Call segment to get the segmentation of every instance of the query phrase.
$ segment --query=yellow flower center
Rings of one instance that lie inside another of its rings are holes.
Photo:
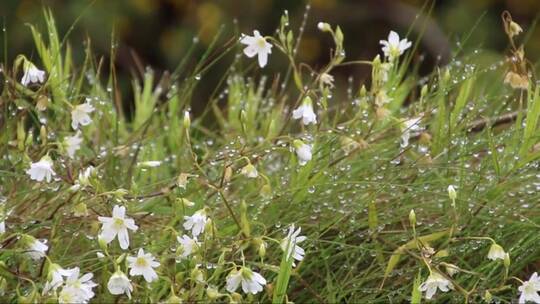
[[[140,267],[147,267],[148,265],[148,264],[145,258],[141,257],[138,257],[136,261],[136,265]]]
[[[124,220],[120,218],[115,218],[114,220],[114,224],[116,227],[117,228],[122,228],[124,225]]]
[[[264,48],[266,45],[266,41],[265,39],[261,37],[262,38],[258,38],[256,44],[257,42],[257,46],[261,48]]]

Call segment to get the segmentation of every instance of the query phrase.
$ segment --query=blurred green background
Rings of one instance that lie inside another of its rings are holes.
[[[145,66],[151,66],[158,71],[173,70],[183,57],[195,37],[199,37],[196,55],[203,51],[221,26],[225,27],[223,43],[234,35],[235,29],[248,34],[255,28],[270,36],[278,26],[280,17],[284,10],[288,10],[293,28],[297,28],[302,21],[308,1],[286,0],[224,0],[218,1],[160,0],[0,0],[0,15],[7,30],[3,34],[2,41],[6,41],[8,54],[2,53],[0,58],[7,58],[9,63],[20,53],[35,57],[30,31],[24,23],[43,24],[42,5],[52,7],[61,33],[65,33],[74,22],[79,19],[69,39],[79,58],[84,54],[81,49],[86,37],[90,37],[96,54],[107,57],[109,53],[112,29],[116,31],[119,42],[116,64],[120,73],[129,76],[134,70],[135,56]],[[420,53],[424,59],[422,71],[433,71],[433,64],[445,64],[452,56],[452,52],[475,50],[479,49],[490,56],[504,53],[507,43],[500,21],[500,14],[507,9],[527,33],[519,38],[527,37],[526,50],[528,58],[535,63],[540,57],[540,32],[533,28],[540,11],[540,0],[441,0],[435,2],[431,19],[421,40]],[[340,0],[312,0],[304,36],[298,53],[299,59],[316,67],[321,66],[327,60],[331,39],[317,30],[316,25],[318,21],[326,21],[332,24],[340,24],[345,34],[347,60],[371,59],[380,52],[379,40],[386,38],[389,30],[393,29],[404,35],[411,29],[410,39],[417,41],[420,27],[410,29],[417,16],[425,12],[430,2],[418,0],[372,0],[368,1]],[[365,67],[352,66],[335,71],[338,82],[346,82],[350,74],[361,80],[369,75]],[[203,84],[209,90],[216,85],[221,71],[229,67],[233,59],[232,55],[219,63]],[[276,51],[271,55],[269,67],[265,68],[265,73],[284,71],[285,60]],[[129,81],[125,80],[123,86],[128,85]]]

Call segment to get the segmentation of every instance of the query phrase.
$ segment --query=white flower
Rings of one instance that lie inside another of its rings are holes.
[[[312,146],[304,143],[300,140],[295,140],[293,143],[298,159],[299,165],[303,166],[312,159]]]
[[[154,257],[149,253],[145,254],[143,249],[140,247],[137,257],[130,257],[132,256],[127,257],[128,267],[131,268],[129,273],[131,276],[135,276],[142,275],[147,282],[149,283],[159,278],[153,267],[154,268],[158,267],[160,264],[159,262],[155,261]]]
[[[193,239],[186,235],[181,236],[183,237],[177,237],[177,241],[180,243],[181,253],[181,257],[185,259],[186,258],[194,252],[199,247],[201,243],[197,241],[197,239],[195,236]]]
[[[160,161],[143,161],[145,162],[140,162],[137,164],[139,167],[143,167],[150,168],[158,167],[160,166],[162,162]]]
[[[22,238],[22,241],[24,245],[26,250],[26,254],[31,258],[35,260],[38,260],[44,257],[48,249],[48,247],[45,243],[38,240],[32,236],[28,235],[24,235]]]
[[[404,121],[402,130],[403,129],[401,137],[401,142],[400,144],[403,149],[409,145],[409,140],[411,136],[411,133],[420,131],[422,129],[419,124],[422,118],[418,117],[419,118],[414,118]]]
[[[65,285],[60,293],[59,298],[59,303],[87,303],[95,295],[92,289],[98,285],[90,279],[94,278],[92,273],[87,273],[79,278],[80,270],[78,267],[72,269],[70,274],[66,280]]]
[[[293,223],[289,228],[288,234],[281,242],[280,246],[283,251],[287,251],[288,258],[292,257],[293,258],[298,261],[303,261],[305,253],[304,249],[297,245],[306,240],[306,236],[299,236],[301,230],[300,226],[296,231]],[[294,262],[293,261],[293,266],[296,266]]]
[[[81,143],[84,141],[79,130],[75,135],[71,136],[68,136],[64,138],[64,143],[63,143],[68,155],[70,158],[74,158],[75,154],[76,151],[80,149]]]
[[[268,60],[268,56],[271,52],[272,45],[266,41],[266,39],[260,35],[260,34],[256,29],[254,32],[254,36],[244,35],[243,36],[240,41],[243,44],[248,46],[244,50],[244,54],[250,58],[255,57],[253,56],[258,55],[258,63],[261,68],[266,65]]]
[[[83,304],[88,302],[89,301],[82,298],[81,298],[78,292],[75,288],[69,287],[64,287],[61,291],[58,296],[58,303],[63,304],[68,304],[79,303]]]
[[[57,175],[52,168],[53,166],[52,160],[48,156],[44,156],[37,163],[32,163],[30,167],[26,172],[32,180],[35,180],[40,182],[44,180],[48,182],[52,181],[52,176]]]
[[[520,293],[519,302],[521,304],[528,302],[526,301],[531,301],[535,303],[540,303],[540,297],[538,293],[540,290],[540,278],[536,272],[531,275],[529,280],[524,282],[518,289]]]
[[[0,224],[0,235],[4,234],[6,230],[5,221],[1,221]]]
[[[258,172],[255,166],[254,166],[250,163],[249,163],[241,169],[241,174],[242,174],[249,178],[257,178],[258,176]]]
[[[422,283],[419,287],[419,291],[426,292],[426,299],[431,299],[436,292],[438,287],[442,292],[447,292],[451,289],[453,289],[452,283],[440,274],[436,272],[432,272],[429,276],[426,281]]]
[[[241,284],[242,290],[246,293],[256,294],[262,291],[266,281],[259,273],[255,272],[248,268],[242,267],[240,270],[236,269],[232,270],[229,274],[226,279],[226,290],[232,293],[236,291]]]
[[[48,280],[45,285],[43,291],[44,296],[50,291],[54,291],[64,283],[64,277],[70,277],[75,270],[76,269],[65,269],[57,264],[53,263],[49,265],[48,276]]]
[[[194,237],[197,237],[200,233],[204,232],[205,226],[208,220],[206,214],[206,210],[202,209],[197,211],[191,216],[184,216],[185,221],[183,225],[183,227],[187,230],[191,230],[192,233]]]
[[[98,217],[98,220],[103,224],[101,233],[99,237],[104,240],[107,244],[111,242],[117,235],[119,241],[120,247],[125,250],[129,247],[129,238],[128,229],[135,231],[138,229],[133,219],[125,217],[125,207],[121,206],[115,205],[113,209],[113,217]]]
[[[77,130],[79,125],[84,126],[88,125],[90,124],[92,120],[89,115],[89,113],[92,113],[95,109],[93,106],[88,103],[86,103],[75,106],[71,112],[72,121],[71,125],[73,129]]]
[[[316,115],[314,112],[311,98],[307,97],[306,97],[303,102],[298,108],[293,111],[292,115],[293,119],[298,119],[302,118],[302,121],[304,125],[312,124],[316,124],[317,120],[316,119]]]
[[[119,295],[125,293],[131,300],[131,292],[133,291],[133,287],[129,279],[128,278],[122,271],[118,270],[111,276],[108,282],[107,287],[110,293],[114,295]]]
[[[390,59],[390,61],[400,56],[406,50],[411,47],[412,43],[406,39],[400,40],[399,36],[396,32],[392,31],[388,35],[388,40],[380,40],[380,44],[383,45],[382,51],[384,52],[384,55]]]
[[[25,65],[24,74],[21,80],[21,85],[26,86],[31,83],[43,83],[44,81],[45,71],[40,70],[33,64],[27,61],[26,60]]]
[[[487,256],[489,260],[494,260],[494,261],[498,259],[504,260],[506,255],[506,253],[503,248],[499,245],[495,243],[493,243],[490,248]]]

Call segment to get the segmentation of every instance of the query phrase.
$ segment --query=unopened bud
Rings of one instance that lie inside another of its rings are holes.
[[[43,146],[47,144],[47,129],[45,125],[42,125],[40,129],[40,138]]]
[[[425,98],[427,96],[428,92],[428,86],[426,85],[424,85],[421,90],[421,98]]]
[[[331,32],[332,29],[331,28],[330,24],[325,22],[319,22],[317,25],[317,26],[320,31],[327,32]]]
[[[218,290],[214,287],[212,286],[208,286],[206,290],[206,294],[209,300],[213,300],[217,299],[221,295]]]
[[[457,198],[457,194],[455,189],[453,185],[449,185],[447,191],[448,189],[448,193],[449,197],[451,200],[455,200]]]
[[[184,113],[183,124],[184,127],[187,131],[190,128],[191,122],[190,116],[190,112],[186,110]]]
[[[416,226],[416,215],[414,209],[411,209],[410,213],[409,214],[409,219],[411,226]]]
[[[488,303],[492,302],[493,298],[492,299],[492,295],[487,289],[484,294],[483,298],[486,303]]]
[[[89,215],[88,214],[87,206],[85,203],[81,202],[73,207],[73,215],[77,217],[81,217]]]
[[[506,252],[505,254],[503,263],[506,268],[510,268],[509,267],[511,263],[511,262],[510,258],[509,253]]]

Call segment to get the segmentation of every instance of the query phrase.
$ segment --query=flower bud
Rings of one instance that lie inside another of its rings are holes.
[[[47,143],[47,129],[45,125],[42,125],[40,129],[40,139],[42,143],[42,145],[46,145]]]
[[[0,296],[4,296],[7,290],[8,286],[7,281],[4,277],[0,277]]]
[[[184,207],[188,207],[186,208],[192,207],[196,204],[195,203],[185,198],[178,198],[177,197],[176,202]]]
[[[189,129],[191,124],[190,113],[187,109],[184,113],[183,123],[183,127],[187,130]]]
[[[206,290],[206,294],[209,300],[214,300],[221,296],[221,295],[218,290],[214,287],[212,286],[208,286]]]
[[[426,85],[424,85],[421,90],[421,98],[425,98],[427,96],[428,92],[428,86]]]
[[[268,198],[271,197],[272,193],[272,189],[270,185],[268,184],[266,184],[261,187],[260,194],[264,197]]]
[[[509,268],[509,267],[511,263],[511,262],[510,258],[509,253],[505,253],[504,259],[503,262],[505,267],[508,268]]]
[[[176,183],[176,185],[180,188],[185,189],[188,181],[189,174],[185,173],[181,173],[178,177]]]
[[[37,110],[42,112],[46,110],[48,106],[49,102],[49,101],[48,97],[44,95],[40,95],[37,100],[36,107]]]
[[[318,22],[317,26],[320,31],[325,32],[331,32],[332,30],[330,24],[325,22]]]
[[[203,272],[198,268],[194,268],[191,273],[191,279],[198,283],[204,283],[204,279]]]
[[[493,299],[491,294],[487,289],[484,294],[483,298],[486,303],[490,303]]]
[[[266,249],[267,245],[266,242],[262,241],[259,246],[258,251],[259,256],[262,258],[264,258],[266,254]]]
[[[116,264],[121,264],[125,258],[126,257],[126,253],[123,253],[123,254],[119,256],[116,260]]]
[[[410,213],[409,214],[409,219],[411,226],[416,226],[416,215],[414,209],[411,209]]]
[[[73,207],[73,215],[77,217],[81,217],[88,216],[88,213],[87,206],[85,203],[81,202]]]
[[[106,253],[108,252],[107,249],[107,243],[103,238],[99,237],[98,240],[98,244],[102,251]]]
[[[170,296],[167,300],[166,303],[175,304],[179,304],[183,303],[182,299],[177,296],[173,293],[172,292]]]
[[[453,185],[449,185],[447,189],[448,191],[449,198],[452,200],[455,200],[457,198],[457,194],[455,189]]]

